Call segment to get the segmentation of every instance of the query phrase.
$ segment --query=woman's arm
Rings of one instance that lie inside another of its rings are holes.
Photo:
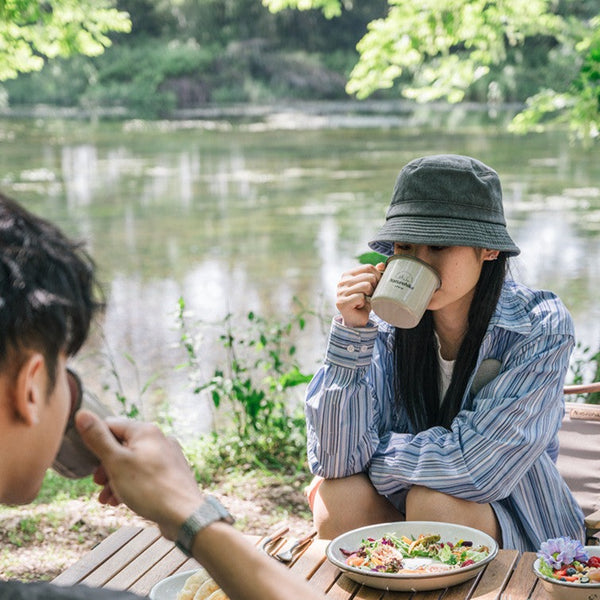
[[[380,332],[374,324],[359,328],[346,328],[336,317],[332,325],[324,366],[316,373],[307,389],[306,408],[309,464],[312,472],[326,478],[339,478],[364,471],[380,443],[379,431],[391,428],[391,391],[392,381],[391,366],[392,356],[386,342],[391,331],[384,326]]]
[[[573,336],[564,334],[550,334],[546,332],[515,344],[506,357],[501,371],[495,379],[483,387],[474,400],[472,410],[460,410],[449,431],[442,427],[435,427],[414,435],[391,433],[383,440],[373,456],[369,468],[369,475],[379,493],[387,495],[399,489],[418,484],[458,497],[479,502],[491,502],[508,496],[514,487],[551,443],[560,425],[563,413],[563,397],[562,388],[573,344]]]

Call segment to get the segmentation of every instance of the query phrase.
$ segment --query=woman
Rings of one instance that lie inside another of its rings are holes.
[[[548,538],[560,536],[583,537],[583,514],[555,467],[558,448],[557,434],[564,410],[562,389],[574,340],[572,319],[561,301],[550,292],[532,290],[505,278],[508,258],[520,252],[506,230],[500,181],[495,171],[471,157],[441,154],[413,160],[399,174],[384,224],[369,246],[382,254],[410,254],[436,268],[443,282],[432,297],[425,315],[414,329],[397,329],[371,314],[369,301],[385,266],[362,265],[344,274],[338,286],[336,305],[340,313],[333,322],[324,366],[317,372],[307,391],[308,456],[312,472],[318,476],[309,490],[316,525],[322,537],[332,537],[353,528],[377,522],[405,520],[448,521],[482,529],[506,548],[533,551]]]

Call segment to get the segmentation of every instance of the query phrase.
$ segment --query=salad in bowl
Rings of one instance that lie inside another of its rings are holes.
[[[600,598],[600,546],[584,546],[580,541],[565,537],[550,539],[542,543],[538,552],[533,568],[543,587],[554,600],[588,600]]]

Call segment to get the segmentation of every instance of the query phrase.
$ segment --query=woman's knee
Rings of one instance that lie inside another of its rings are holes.
[[[320,484],[314,497],[313,512],[314,523],[320,538],[331,539],[351,529],[378,522],[400,520],[401,516],[387,500],[376,491],[367,475],[361,473],[344,478],[323,480]]]
[[[314,495],[312,508],[315,527],[321,538],[331,539],[346,530],[347,523],[351,522],[354,517],[354,508],[356,504],[354,500],[363,486],[362,475],[360,474],[344,478],[336,479],[325,479],[320,482]]]
[[[501,532],[499,524],[491,505],[486,503],[479,503],[459,498],[421,486],[413,486],[408,492],[406,500],[406,520],[439,521],[447,521],[476,528],[486,532],[501,544]]]

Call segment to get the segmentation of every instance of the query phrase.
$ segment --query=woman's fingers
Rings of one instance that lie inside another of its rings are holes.
[[[373,293],[381,276],[381,271],[376,267],[372,265],[362,265],[343,274],[337,287],[337,292],[336,305],[342,316],[343,322],[346,326],[353,327],[361,327],[367,324],[371,308],[370,305],[370,297]]]

